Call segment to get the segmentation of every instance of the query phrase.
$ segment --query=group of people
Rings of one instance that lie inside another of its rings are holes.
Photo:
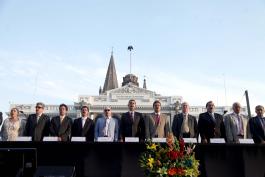
[[[253,138],[255,143],[265,143],[265,128],[264,107],[259,105],[255,108],[257,116],[249,119],[244,116],[241,112],[241,105],[237,102],[233,104],[233,113],[222,115],[215,113],[215,104],[211,101],[207,102],[206,107],[207,111],[199,115],[198,122],[195,116],[189,115],[189,104],[186,102],[182,103],[182,112],[175,115],[173,120],[172,127],[170,127],[168,116],[161,112],[161,102],[157,100],[153,102],[153,113],[146,115],[136,111],[136,101],[132,98],[128,103],[128,112],[122,114],[120,119],[113,117],[111,107],[104,107],[103,115],[94,120],[89,117],[89,106],[81,106],[81,117],[74,120],[67,115],[68,109],[67,105],[63,104],[59,105],[59,115],[51,118],[44,113],[45,104],[39,102],[35,105],[36,113],[29,115],[27,119],[19,119],[19,110],[13,107],[10,112],[10,117],[4,120],[1,131],[1,136],[3,141],[15,141],[18,136],[31,136],[33,141],[42,141],[45,136],[57,137],[58,141],[70,141],[72,137],[85,137],[88,142],[98,141],[100,137],[107,137],[112,141],[119,141],[124,142],[126,137],[138,137],[140,142],[156,138],[165,138],[171,132],[178,138],[197,138],[200,134],[201,143],[210,143],[212,138],[223,138],[230,143],[238,143],[239,139],[248,138]]]

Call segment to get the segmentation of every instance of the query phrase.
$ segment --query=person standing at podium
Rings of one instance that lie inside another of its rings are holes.
[[[50,120],[49,115],[48,117],[45,113],[44,115],[44,110],[45,106],[44,103],[40,102],[37,103],[35,108],[36,112],[37,113],[29,115],[28,119],[27,117],[27,122],[25,127],[25,131],[24,135],[26,136],[30,136],[32,137],[32,141],[42,141],[44,136],[49,136]]]
[[[94,140],[94,122],[89,116],[89,107],[87,106],[82,106],[81,109],[81,113],[82,117],[75,119],[72,128],[72,137],[86,137],[86,141],[91,142],[95,141]]]
[[[256,113],[257,115],[249,120],[249,125],[251,134],[253,139],[255,143],[260,144],[265,144],[265,117],[263,117],[264,113],[264,107],[261,105],[257,105],[255,108]]]
[[[118,141],[119,127],[118,121],[117,119],[112,117],[112,114],[111,107],[105,107],[104,109],[104,113],[103,117],[99,117],[96,122],[95,129],[95,140],[98,141],[98,138],[101,137],[110,137],[111,141]]]
[[[239,139],[242,139],[247,137],[247,121],[244,115],[240,113],[241,111],[241,107],[240,103],[236,102],[232,105],[233,112],[234,113],[232,113],[225,115],[224,120],[225,129],[226,135],[226,139],[228,143],[239,143]]]
[[[129,111],[125,113],[122,114],[121,118],[120,127],[120,131],[121,141],[125,142],[125,137],[139,137],[139,139],[142,143],[145,139],[145,124],[143,115],[140,113],[135,111],[136,107],[136,102],[134,99],[130,99],[132,100],[129,100],[128,105]]]
[[[214,101],[208,101],[206,105],[207,112],[202,113],[199,115],[198,126],[199,133],[201,137],[201,143],[210,143],[210,138],[225,138],[225,131],[224,127],[223,116],[219,114],[214,112],[215,110],[215,106],[213,102]]]
[[[68,106],[64,104],[61,104],[59,107],[59,116],[53,117],[51,120],[50,131],[50,135],[58,137],[58,141],[68,141],[70,140],[71,132],[72,120],[71,118],[67,116],[68,108]]]
[[[24,119],[19,118],[19,110],[16,108],[12,108],[10,112],[10,117],[4,120],[4,122],[1,129],[1,133],[2,141],[16,141],[17,137],[22,136],[23,136],[25,126],[26,122]]]
[[[147,116],[145,120],[146,138],[148,140],[152,139],[153,138],[166,138],[170,130],[169,122],[167,118],[167,115],[161,113],[161,102],[158,100],[157,100],[153,102],[153,106],[154,112]]]
[[[193,116],[189,114],[189,105],[187,102],[183,102],[181,106],[182,106],[182,113],[175,115],[173,121],[172,127],[172,131],[175,137],[180,138],[197,138],[197,133],[198,129],[196,117]]]

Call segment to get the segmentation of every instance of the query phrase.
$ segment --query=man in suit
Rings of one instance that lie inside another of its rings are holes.
[[[193,116],[189,114],[189,105],[187,102],[183,102],[182,105],[182,113],[175,115],[173,121],[172,127],[172,131],[175,137],[180,138],[197,138],[197,133],[198,129],[196,117]]]
[[[36,108],[36,113],[34,114],[29,115],[29,116],[27,119],[27,121],[25,127],[25,136],[30,136],[32,137],[32,141],[42,141],[44,136],[49,136],[50,120],[49,116],[45,115],[44,112],[45,105],[43,103],[39,102],[36,104],[35,110]]]
[[[58,141],[68,141],[70,140],[71,132],[72,120],[69,116],[68,118],[67,114],[68,109],[67,105],[63,104],[62,103],[59,107],[59,116],[53,117],[51,120],[50,131],[50,135],[58,137]]]
[[[212,101],[208,101],[206,105],[207,112],[203,113],[202,113],[199,115],[198,126],[199,133],[201,137],[201,143],[210,143],[210,138],[225,138],[225,132],[223,120],[223,116],[219,114],[215,113],[214,114],[215,107],[214,103]]]
[[[241,107],[240,103],[236,102],[232,104],[233,111],[234,112],[226,115],[225,114],[224,121],[226,135],[226,139],[228,143],[239,143],[239,139],[241,139],[246,138],[248,133],[247,130],[247,120],[244,115],[240,113],[241,109]]]
[[[145,139],[145,124],[143,116],[141,113],[135,111],[136,107],[136,102],[134,99],[130,99],[132,100],[129,100],[128,105],[129,111],[125,113],[122,114],[121,118],[120,127],[120,131],[121,141],[125,141],[125,137],[139,137],[139,140],[143,142]]]
[[[110,137],[111,139],[111,141],[118,141],[119,130],[119,126],[118,121],[117,119],[112,117],[111,107],[105,107],[104,110],[104,115],[103,117],[99,117],[96,122],[95,129],[95,140],[97,141],[99,137]]]
[[[154,138],[166,138],[170,130],[169,123],[168,118],[167,120],[167,115],[161,113],[161,103],[159,100],[155,100],[157,101],[154,101],[153,106],[154,112],[146,117],[145,121],[146,137],[147,140]]]
[[[81,113],[82,117],[75,119],[72,128],[72,137],[86,137],[86,141],[91,142],[95,141],[94,140],[94,121],[90,118],[89,117],[89,110],[88,106],[82,106],[81,111]]]
[[[256,115],[257,113],[256,117],[252,117],[249,121],[249,125],[251,134],[253,139],[255,143],[260,144],[265,144],[265,117],[263,117],[264,113],[264,107],[260,105],[259,105],[255,107]]]

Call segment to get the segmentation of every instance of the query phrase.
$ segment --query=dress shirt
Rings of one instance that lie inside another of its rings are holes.
[[[65,116],[64,114],[64,116],[60,116],[60,123],[62,123],[63,119],[64,121]]]
[[[106,117],[106,122],[104,131],[104,135],[108,137],[109,135],[109,125],[111,117]]]
[[[87,117],[82,117],[82,128],[83,128],[87,119]]]

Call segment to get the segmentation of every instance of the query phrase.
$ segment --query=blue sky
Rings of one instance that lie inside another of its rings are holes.
[[[57,0],[38,1],[34,0],[0,0],[0,79],[1,85],[0,100],[0,110],[8,111],[10,103],[34,103],[39,100],[49,104],[58,104],[63,103],[72,104],[76,101],[79,94],[97,95],[99,87],[103,85],[112,47],[114,48],[114,56],[118,77],[119,84],[121,85],[122,77],[129,72],[129,53],[127,49],[127,45],[133,45],[132,64],[132,72],[139,77],[140,86],[145,75],[148,89],[155,91],[163,95],[180,95],[192,105],[204,105],[208,100],[212,100],[218,105],[231,105],[234,101],[238,101],[245,105],[243,94],[245,89],[249,90],[251,108],[258,104],[265,104],[265,81],[264,77],[265,53],[265,0],[259,0],[228,0],[218,1],[204,0],[200,1],[192,0],[186,1],[166,0],[126,1],[122,0],[106,1],[101,0],[93,1],[79,0],[75,1]]]

